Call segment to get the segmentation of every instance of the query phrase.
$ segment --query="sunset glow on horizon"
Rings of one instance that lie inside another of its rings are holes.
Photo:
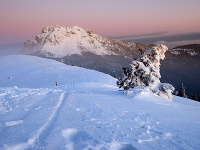
[[[135,34],[153,33],[166,31],[172,34],[175,33],[200,32],[200,21],[199,17],[200,13],[200,0],[170,0],[166,1],[154,0],[143,1],[135,0],[116,0],[104,1],[106,0],[98,1],[89,0],[81,1],[75,0],[71,1],[67,0],[52,1],[54,0],[32,1],[20,0],[16,1],[8,0],[6,1],[1,1],[0,7],[1,11],[0,16],[1,21],[0,36],[0,43],[8,41],[23,41],[34,38],[36,34],[40,34],[41,30],[48,25],[60,25],[66,27],[72,27],[76,25],[85,29],[89,29],[102,36],[115,36]]]

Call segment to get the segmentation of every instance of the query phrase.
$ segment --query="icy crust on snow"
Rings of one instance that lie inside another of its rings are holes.
[[[47,26],[47,27],[43,29],[41,34],[36,36],[35,40],[25,42],[24,47],[25,45],[25,51],[29,53],[31,52],[31,53],[35,51],[40,51],[48,57],[59,58],[61,58],[67,55],[76,54],[82,55],[80,54],[83,52],[91,52],[98,55],[117,55],[113,52],[106,49],[108,48],[105,48],[109,46],[109,40],[106,39],[93,33],[93,32],[89,30],[85,30],[77,26],[71,27],[73,28],[67,27],[67,28],[59,26],[60,25],[57,25],[53,26]]]
[[[200,123],[199,112],[200,114],[200,103],[183,98],[174,96],[172,101],[167,101],[152,92],[148,89],[143,89],[135,88],[127,93],[118,90],[115,84],[116,80],[110,76],[98,72],[80,68],[67,66],[56,61],[29,56],[8,56],[0,58],[0,80],[0,149],[4,150],[50,149],[87,150],[91,149],[100,150],[130,150],[143,149],[147,150],[156,149],[200,149],[200,142],[199,137],[200,131],[199,127]],[[54,78],[61,79],[56,87]],[[11,73],[12,78],[8,78]],[[43,80],[44,77],[49,80]],[[35,83],[31,79],[35,79]],[[17,82],[15,80],[22,80]]]

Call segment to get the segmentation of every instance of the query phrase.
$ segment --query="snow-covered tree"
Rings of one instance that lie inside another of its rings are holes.
[[[172,92],[174,91],[174,87],[171,85],[167,83],[160,83],[160,77],[161,79],[160,70],[160,60],[162,60],[166,57],[164,55],[168,48],[163,45],[159,45],[154,47],[150,50],[142,54],[141,58],[132,62],[131,66],[131,70],[124,71],[124,77],[120,80],[118,81],[118,85],[119,85],[124,88],[124,90],[131,88],[137,87],[142,88],[146,88],[150,89],[153,93],[155,93],[164,98],[170,100],[172,99]]]
[[[129,79],[132,75],[131,74],[131,70],[128,68],[121,68],[124,70],[123,74],[123,76],[124,74],[123,79],[119,79],[117,82],[118,87],[121,88],[123,87],[124,90],[128,90],[130,87],[129,83],[131,82],[128,82],[128,77]]]

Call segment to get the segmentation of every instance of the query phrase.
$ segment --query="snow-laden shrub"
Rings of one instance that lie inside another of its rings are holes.
[[[171,85],[167,83],[160,83],[160,77],[161,79],[160,70],[160,60],[163,60],[165,57],[165,52],[169,49],[165,46],[163,45],[159,45],[155,47],[154,47],[150,50],[144,53],[139,59],[132,62],[130,71],[128,68],[123,68],[124,70],[124,77],[120,80],[117,83],[119,87],[124,89],[125,90],[129,90],[127,89],[137,87],[142,88],[148,88],[153,92],[166,99],[171,100],[172,95],[171,97],[173,90],[174,92],[174,87]]]

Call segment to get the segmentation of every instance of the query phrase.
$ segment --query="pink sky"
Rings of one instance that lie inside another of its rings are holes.
[[[104,36],[113,36],[148,33],[161,32],[166,31],[171,34],[175,33],[200,32],[200,8],[199,10],[200,0],[145,0],[103,0],[99,1],[89,0],[60,0],[56,1],[52,0],[41,0],[43,1],[36,0],[32,1],[22,0],[6,0],[0,2],[0,11],[1,9],[0,18],[1,22],[0,35],[0,43],[9,42],[17,42],[21,41],[23,42],[29,39],[33,39],[35,35],[40,33],[43,28],[48,25],[56,25],[56,24],[67,27],[71,27],[77,25],[83,28],[92,30],[97,34]]]

